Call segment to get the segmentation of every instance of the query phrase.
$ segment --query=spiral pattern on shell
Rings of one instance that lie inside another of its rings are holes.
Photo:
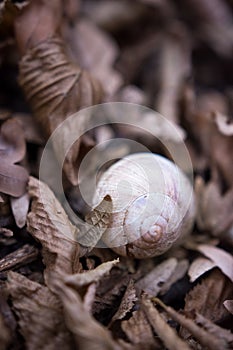
[[[161,156],[149,153],[138,153],[127,156],[110,167],[101,177],[97,185],[96,194],[93,201],[95,207],[107,194],[111,197],[113,206],[111,216],[111,221],[108,228],[102,236],[102,242],[120,255],[138,258],[147,258],[159,255],[165,252],[179,239],[189,233],[193,225],[195,213],[195,206],[194,199],[192,195],[192,187],[186,175],[173,163],[167,159]]]

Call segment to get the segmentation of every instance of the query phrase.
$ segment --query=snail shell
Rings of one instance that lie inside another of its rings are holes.
[[[111,222],[101,238],[103,244],[111,248],[120,255],[138,258],[147,258],[159,255],[166,251],[182,236],[186,235],[191,229],[193,225],[195,213],[195,209],[194,200],[192,196],[192,187],[186,175],[173,163],[164,157],[150,153],[137,153],[128,156],[122,159],[110,167],[101,177],[97,185],[96,192],[93,202],[94,207],[101,202],[106,195],[110,196],[112,200],[112,205]]]

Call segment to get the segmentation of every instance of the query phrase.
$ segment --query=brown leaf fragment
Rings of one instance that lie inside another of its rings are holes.
[[[207,230],[211,232],[214,236],[219,236],[231,227],[233,222],[233,189],[231,188],[225,193],[222,195],[218,184],[214,180],[205,185],[204,180],[200,177],[196,177],[195,188],[198,209],[197,212],[197,223],[199,228],[203,230]]]
[[[109,327],[111,327],[111,326],[115,321],[123,319],[127,314],[129,312],[130,312],[138,299],[136,295],[136,292],[133,279],[132,281],[131,279],[130,281],[125,292],[120,305],[117,311],[114,315],[110,323]]]
[[[119,259],[115,259],[117,260],[110,261],[105,263],[103,263],[94,269],[86,272],[69,275],[65,275],[63,279],[64,283],[78,290],[79,289],[85,286],[89,285],[93,283],[97,283],[104,275],[108,275],[110,271],[115,265],[119,263]]]
[[[22,247],[7,255],[3,258],[0,261],[0,272],[8,270],[17,268],[35,260],[37,258],[38,254],[38,249],[31,245],[26,244]]]
[[[36,350],[39,349],[53,350],[58,349],[71,349],[73,345],[70,334],[65,325],[63,313],[61,305],[58,299],[52,294],[48,288],[30,280],[17,273],[9,272],[8,277],[8,282],[7,287],[12,299],[13,307],[19,319],[18,323],[19,325],[20,331],[24,338],[28,349]]]
[[[68,328],[73,334],[78,349],[82,350],[91,349],[89,350],[106,349],[114,349],[118,350],[122,349],[113,339],[110,332],[95,320],[90,313],[86,310],[78,293],[70,287],[64,284],[61,280],[53,279],[53,285],[54,289],[60,298],[63,304],[66,322]]]
[[[42,253],[45,265],[46,265],[45,278],[47,281],[47,275],[50,270],[62,274],[66,273],[70,274],[76,271],[78,262],[79,252],[79,245],[75,240],[77,227],[73,226],[61,205],[47,185],[32,177],[30,177],[29,186],[29,194],[32,200],[31,210],[28,215],[27,224],[28,231],[42,244]]]
[[[201,283],[196,285],[187,295],[185,299],[185,305],[184,310],[186,314],[190,314],[194,311],[201,314],[210,320],[214,322],[221,322],[229,315],[223,305],[223,303],[226,299],[230,299],[232,295],[232,284],[218,269],[214,269],[209,276],[203,279]]]
[[[1,314],[0,315],[0,345],[1,350],[7,350],[9,345],[11,341],[11,336],[10,331],[6,326],[4,322],[4,320]]]
[[[165,283],[167,282],[174,272],[176,268],[177,264],[177,260],[175,258],[171,258],[164,261],[160,264],[157,266],[144,277],[137,282],[136,282],[135,286],[137,291],[139,292],[143,290],[144,291],[148,294],[155,296],[159,293]]]
[[[133,312],[132,316],[129,320],[125,320],[121,322],[121,327],[129,339],[137,349],[144,348],[142,349],[148,350],[157,349],[161,349],[161,347],[160,343],[156,340],[154,336],[150,325],[143,310],[138,310]]]
[[[213,334],[226,342],[230,349],[230,346],[233,346],[233,335],[230,330],[225,329],[215,324],[206,318],[202,315],[198,313],[196,313],[195,317],[195,321],[198,325],[203,327],[205,329],[211,334]]]
[[[11,198],[11,206],[12,212],[14,216],[16,224],[19,228],[21,228],[25,226],[30,203],[29,199],[29,195],[27,193],[22,196],[18,198]]]
[[[197,250],[213,261],[220,270],[233,282],[233,259],[232,255],[231,255],[222,249],[208,245],[203,244],[197,246]]]
[[[210,270],[215,267],[216,267],[216,265],[213,261],[206,258],[200,257],[193,261],[189,268],[188,274],[190,278],[190,281],[193,282],[201,276],[206,272]]]
[[[153,305],[153,304],[148,298],[144,297],[142,299],[142,307],[146,315],[146,316],[157,335],[158,335],[163,342],[167,349],[172,350],[190,350],[190,348],[187,343],[184,342],[178,335],[166,322],[158,311]]]
[[[233,300],[225,300],[223,304],[228,311],[232,314],[233,314]]]
[[[172,308],[162,303],[159,299],[155,298],[154,297],[154,301],[160,305],[173,319],[188,330],[200,343],[202,345],[208,349],[213,350],[225,350],[229,349],[227,344],[225,340],[223,339],[218,338],[215,334],[211,334],[201,327],[196,324],[193,320],[179,313]],[[179,350],[179,346],[178,348],[174,348],[176,349]]]

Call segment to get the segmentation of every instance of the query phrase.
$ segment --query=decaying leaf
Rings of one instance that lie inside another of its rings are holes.
[[[109,274],[109,273],[113,266],[114,266],[119,263],[119,259],[118,259],[104,263],[100,265],[96,268],[89,271],[87,271],[83,273],[74,274],[70,275],[65,275],[63,278],[64,283],[78,290],[85,286],[87,286],[93,283],[97,283],[103,276]]]
[[[90,313],[86,310],[79,295],[75,290],[68,286],[63,283],[59,280],[53,279],[53,285],[54,289],[63,303],[67,327],[72,332],[77,346],[80,350],[93,349],[115,349],[119,350],[123,348],[113,340],[111,333],[93,318]]]
[[[48,288],[30,280],[17,273],[9,272],[8,277],[8,290],[11,296],[13,307],[19,319],[18,324],[19,322],[20,331],[24,338],[28,349],[36,350],[37,349],[49,349],[54,350],[58,348],[67,349],[71,349],[73,345],[71,336],[65,325],[62,308],[60,301],[52,294]]]
[[[82,67],[86,69],[96,78],[100,81],[107,96],[113,96],[122,84],[123,80],[121,74],[112,68],[118,55],[118,49],[116,44],[113,39],[90,21],[86,19],[81,19],[73,26],[68,29],[68,39],[71,44],[71,49],[74,56]]]
[[[141,310],[134,311],[131,318],[127,320],[121,322],[121,327],[124,332],[132,343],[136,349],[142,349],[148,350],[157,349],[161,349],[161,345],[154,336],[150,325],[143,310],[139,309]]]
[[[197,223],[201,230],[209,230],[213,235],[218,236],[222,234],[232,226],[233,220],[233,188],[230,188],[226,193],[222,194],[221,193],[219,185],[214,181],[212,181],[205,185],[203,179],[197,176],[195,184],[195,190],[197,198],[197,203],[198,207],[197,214]]]
[[[166,347],[170,350],[175,350],[179,349],[186,350],[190,350],[190,348],[187,343],[184,342],[177,334],[174,329],[171,328],[166,322],[154,306],[150,300],[144,297],[143,296],[142,303],[142,307],[151,325]]]
[[[31,210],[28,215],[27,224],[28,231],[42,244],[42,254],[46,268],[45,273],[45,279],[47,279],[47,275],[50,270],[61,274],[68,273],[70,274],[78,270],[79,246],[75,239],[77,228],[72,225],[61,205],[47,185],[32,177],[30,177],[29,186],[29,194],[32,200]]]
[[[224,300],[231,298],[233,292],[231,283],[218,269],[214,269],[209,276],[203,279],[201,283],[196,285],[187,295],[185,299],[185,304],[184,311],[188,314],[192,314],[193,311],[197,312],[201,314],[210,320],[214,322],[219,322],[223,320],[228,316],[227,311],[223,305]]]
[[[4,193],[9,194],[13,196],[18,197],[22,195],[26,192],[26,186],[28,179],[28,174],[27,170],[23,167],[19,165],[15,165],[15,163],[19,162],[23,159],[26,150],[26,146],[23,131],[15,119],[11,119],[4,122],[1,128],[0,135],[0,155],[1,159],[0,168],[0,191]]]
[[[77,65],[70,61],[65,50],[65,43],[57,33],[61,21],[62,7],[62,1],[53,1],[49,3],[42,1],[34,1],[20,15],[15,22],[17,42],[23,56],[20,63],[19,82],[32,108],[34,114],[42,128],[48,138],[58,126],[68,117],[82,108],[87,107],[100,102],[102,93],[99,83]],[[64,165],[64,170],[67,177],[73,185],[77,185],[78,181],[77,176],[77,158],[81,140],[78,139],[68,153]],[[53,146],[59,161],[60,159],[60,148],[66,145],[66,133],[62,133],[59,145],[55,144]],[[80,125],[81,131],[84,125]],[[37,18],[36,25],[34,19]],[[66,148],[62,153],[66,153]]]
[[[115,321],[123,319],[127,314],[129,312],[130,312],[138,299],[136,295],[136,292],[133,280],[131,280],[128,285],[123,297],[121,301],[121,303],[117,311],[114,315],[111,321],[109,326],[111,326]]]
[[[174,272],[176,268],[177,264],[177,260],[175,258],[171,258],[167,260],[166,260],[157,266],[150,272],[144,277],[137,282],[135,286],[137,291],[142,291],[142,290],[149,294],[153,296],[156,296],[160,291],[165,283],[167,282]]]
[[[226,337],[222,338],[220,338],[215,334],[211,334],[194,322],[192,319],[185,316],[180,313],[179,313],[172,308],[163,304],[160,300],[155,298],[156,303],[158,303],[173,319],[174,320],[187,329],[199,342],[202,345],[208,349],[215,350],[223,349],[225,350],[229,349],[228,339],[227,341]],[[223,330],[223,333],[225,333],[225,330]]]
[[[2,316],[0,313],[0,327],[1,331],[0,334],[0,339],[1,349],[3,350],[7,350],[8,347],[10,343],[11,339],[10,332],[9,330],[4,323],[4,321]]]

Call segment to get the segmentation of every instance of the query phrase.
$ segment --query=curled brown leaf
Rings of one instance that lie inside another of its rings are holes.
[[[79,245],[75,240],[77,228],[72,225],[61,205],[47,185],[34,178],[30,177],[29,186],[29,194],[32,199],[31,211],[29,212],[27,222],[28,231],[42,244],[42,251],[44,262],[46,266],[45,274],[45,278],[47,281],[47,274],[51,270],[60,274],[66,273],[70,274],[78,270],[78,260],[80,252]]]
[[[100,102],[102,94],[102,90],[99,83],[89,75],[89,73],[81,69],[78,64],[71,62],[66,53],[65,44],[58,32],[59,25],[61,24],[62,4],[61,0],[55,0],[48,3],[42,0],[35,0],[22,13],[15,22],[15,30],[17,42],[23,56],[19,66],[19,82],[45,135],[49,137],[56,128],[67,118],[81,109]],[[78,139],[68,153],[64,165],[64,170],[67,177],[74,186],[78,181],[75,169],[81,140]],[[65,144],[64,138],[69,137],[63,134],[63,139],[59,140],[59,145],[53,145],[57,157],[60,161],[60,147]],[[35,24],[35,17],[37,20]]]
[[[23,276],[17,273],[9,272],[8,277],[8,282],[7,286],[12,300],[14,310],[18,317],[19,329],[25,340],[27,348],[34,350],[39,349],[44,349],[54,350],[58,348],[67,349],[67,350],[73,347],[71,336],[65,325],[62,308],[60,301],[52,294],[48,288],[30,280]]]

